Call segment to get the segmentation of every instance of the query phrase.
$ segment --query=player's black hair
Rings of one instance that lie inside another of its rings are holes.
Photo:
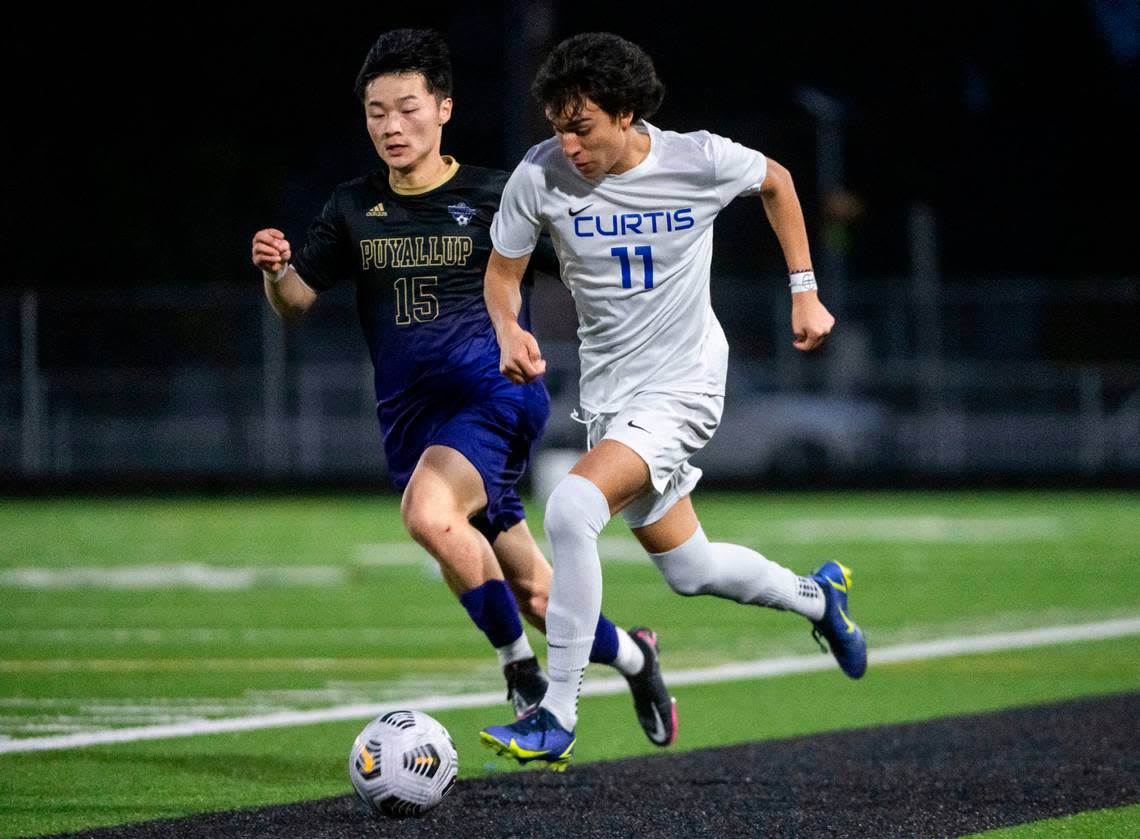
[[[382,34],[372,46],[356,79],[355,90],[357,97],[363,102],[367,85],[375,78],[382,75],[419,73],[424,77],[427,91],[441,100],[450,96],[452,89],[452,67],[447,43],[439,32],[431,29],[397,29]]]
[[[532,93],[543,107],[554,114],[577,114],[589,98],[612,117],[632,112],[634,120],[651,117],[656,111],[664,98],[664,86],[658,77],[651,59],[642,48],[612,33],[585,33],[570,37],[557,45],[542,63],[532,86]]]

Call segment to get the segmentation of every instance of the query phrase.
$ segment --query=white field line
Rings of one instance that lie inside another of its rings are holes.
[[[1017,542],[1055,540],[1065,535],[1060,520],[1050,517],[1000,517],[986,518],[930,516],[899,516],[893,517],[796,519],[775,523],[773,534],[775,541],[799,543],[874,542],[972,543]]]
[[[78,748],[86,746],[294,726],[370,718],[392,710],[407,708],[428,712],[492,706],[502,703],[502,690],[460,696],[432,695],[379,704],[355,703],[308,711],[290,711],[219,720],[193,720],[175,724],[132,727],[75,734],[0,741],[0,754]],[[1092,623],[939,639],[872,650],[869,661],[875,665],[929,660],[960,655],[993,652],[1140,635],[1140,617]],[[669,672],[670,686],[717,683],[829,670],[835,666],[830,655],[786,657]],[[583,687],[583,695],[594,696],[622,693],[629,688],[621,677],[591,680]]]
[[[339,566],[325,565],[313,566],[239,567],[213,566],[200,563],[177,563],[160,565],[133,565],[110,567],[21,567],[0,571],[0,586],[25,589],[81,589],[146,590],[184,588],[225,591],[230,590],[243,590],[266,585],[289,586],[344,586],[348,578],[346,570]]]
[[[821,544],[880,542],[965,544],[1017,543],[1040,541],[1054,541],[1065,536],[1066,532],[1059,518],[1037,516],[984,518],[929,516],[896,516],[863,518],[805,518],[773,520],[749,535],[749,541],[759,544]],[[419,546],[410,542],[356,544],[353,561],[360,565],[376,567],[434,564],[434,560]],[[604,536],[599,539],[599,554],[604,562],[649,562],[645,552],[632,536]]]
[[[343,586],[350,580],[344,565],[280,565],[246,566],[185,562],[155,565],[19,567],[0,570],[0,587],[40,590],[92,588],[116,590],[151,590],[183,588],[223,591],[242,591],[265,586]],[[878,542],[964,544],[1016,543],[1057,540],[1066,534],[1059,519],[1048,517],[999,517],[991,518],[916,516],[860,518],[808,518],[772,520],[746,538],[759,546]],[[351,563],[365,567],[418,566],[438,576],[436,563],[420,546],[409,540],[355,545]],[[631,536],[610,536],[599,538],[599,553],[604,562],[650,563],[646,553]]]
[[[390,642],[395,634],[405,634],[409,630],[406,624],[373,624],[367,627],[344,627],[322,628],[300,627],[245,627],[223,628],[187,627],[81,628],[36,628],[0,629],[0,649],[6,644],[77,644],[82,645],[141,644],[214,645],[225,643],[276,644],[287,643],[321,643],[351,641],[358,644]],[[452,627],[421,627],[416,629],[416,637],[434,642],[451,639],[455,634]]]
[[[371,568],[410,566],[434,567],[437,563],[424,549],[415,544],[397,543],[379,543],[359,544],[354,547],[353,562],[360,566]],[[599,537],[599,553],[603,561],[612,562],[643,562],[648,565],[650,561],[644,550],[632,536]],[[547,556],[550,556],[549,545],[544,539],[542,546]]]

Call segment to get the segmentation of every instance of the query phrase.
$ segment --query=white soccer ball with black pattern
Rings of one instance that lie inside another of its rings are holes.
[[[349,777],[358,796],[372,812],[395,818],[421,815],[439,804],[455,783],[458,769],[457,751],[446,727],[430,716],[419,711],[401,710],[386,713],[369,723],[354,741],[348,760]]]

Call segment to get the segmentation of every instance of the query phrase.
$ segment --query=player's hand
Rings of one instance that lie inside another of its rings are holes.
[[[291,258],[291,250],[290,245],[281,231],[272,228],[268,228],[259,231],[254,235],[252,245],[252,258],[253,264],[264,272],[275,274],[288,263]]]
[[[500,360],[500,371],[515,384],[526,384],[546,372],[546,364],[534,336],[516,325],[506,337],[500,340],[501,355]]]
[[[800,351],[809,351],[819,347],[834,327],[835,319],[818,298],[817,291],[805,291],[792,294],[792,329],[794,337],[793,346]]]

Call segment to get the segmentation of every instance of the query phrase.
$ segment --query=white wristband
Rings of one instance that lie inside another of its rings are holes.
[[[283,264],[281,269],[274,274],[268,272],[264,272],[267,278],[274,283],[280,283],[284,278],[290,267],[290,263],[287,262]]]
[[[810,291],[817,291],[817,285],[813,271],[809,270],[790,274],[789,287],[792,294]]]

